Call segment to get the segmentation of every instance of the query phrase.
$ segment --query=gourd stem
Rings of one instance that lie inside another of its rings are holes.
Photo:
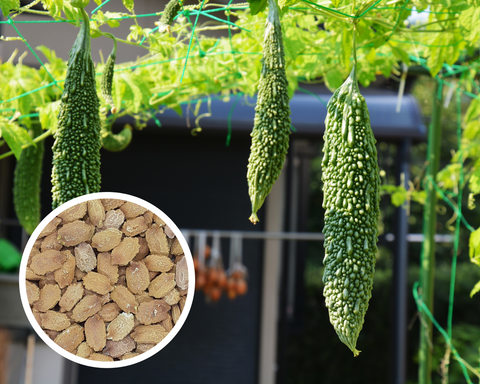
[[[353,66],[354,76],[356,84],[357,85],[358,85],[357,76],[357,64],[356,45],[356,32],[357,34],[356,27],[356,22],[354,22],[353,25],[353,62],[354,60]]]

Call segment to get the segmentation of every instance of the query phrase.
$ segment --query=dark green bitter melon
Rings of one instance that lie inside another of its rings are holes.
[[[259,84],[254,125],[251,135],[252,139],[247,176],[249,188],[249,193],[252,206],[252,214],[249,219],[255,225],[258,221],[257,212],[263,204],[273,185],[280,175],[285,159],[289,145],[290,125],[290,114],[288,88],[288,82],[286,74],[283,41],[278,7],[275,0],[269,0],[269,10],[264,34],[263,63]]]
[[[325,124],[323,170],[323,185],[324,199],[323,206],[325,210],[324,243],[325,251],[324,294],[329,312],[330,320],[342,342],[352,350],[356,357],[360,352],[356,348],[357,339],[362,328],[373,285],[373,277],[376,258],[378,233],[377,226],[379,215],[379,171],[377,161],[376,142],[371,129],[368,109],[364,97],[359,93],[355,65],[350,75],[340,88],[336,90],[328,104]]]
[[[100,128],[99,101],[96,90],[95,75],[95,70],[91,55],[89,18],[83,8],[80,9],[83,21],[78,35],[69,55],[68,66],[58,119],[58,127],[54,135],[55,141],[53,147],[52,191],[53,209],[71,199],[82,195],[99,191],[101,179],[100,170]],[[80,6],[84,6],[88,1],[78,1]]]
[[[27,233],[31,235],[34,230],[39,223],[40,219],[40,188],[44,150],[44,141],[36,142],[36,146],[29,146],[22,151],[15,168],[13,192],[13,200],[15,212],[20,223]],[[42,134],[42,128],[39,122],[32,122],[32,128],[33,138]]]

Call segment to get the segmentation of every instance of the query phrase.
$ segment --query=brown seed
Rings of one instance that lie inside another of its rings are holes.
[[[143,215],[145,219],[146,224],[149,226],[152,224],[153,220],[153,212],[149,211],[146,211],[144,215]]]
[[[111,321],[107,327],[107,338],[110,340],[117,341],[121,340],[131,333],[130,332],[133,328],[135,323],[133,314],[128,314],[122,311],[115,319]]]
[[[61,296],[61,291],[58,285],[48,284],[40,289],[40,296],[38,300],[34,304],[34,309],[40,312],[45,312],[50,309],[54,307],[59,301]]]
[[[80,357],[87,358],[93,353],[93,351],[91,347],[85,342],[83,342],[78,346],[76,355]]]
[[[48,335],[51,340],[55,340],[55,338],[61,333],[58,331],[54,331],[45,329],[44,332]]]
[[[26,281],[26,291],[29,304],[31,305],[37,301],[40,297],[40,290],[38,286],[36,284],[29,281]]]
[[[177,262],[176,267],[176,282],[179,288],[186,290],[188,287],[189,280],[188,275],[188,269],[187,262],[185,257],[183,257]]]
[[[90,355],[88,359],[90,360],[99,361],[114,361],[112,357],[105,355],[101,353],[92,353],[94,354]]]
[[[185,296],[181,296],[178,304],[180,309],[180,312],[183,312],[184,307],[186,302],[186,298]]]
[[[114,358],[119,358],[126,353],[130,352],[135,349],[136,345],[135,341],[131,337],[127,336],[119,341],[108,340],[104,349],[103,354],[110,356]]]
[[[120,207],[120,208],[125,215],[126,219],[131,219],[144,214],[147,210],[146,208],[142,207],[141,206],[131,202],[127,202]]]
[[[167,332],[170,332],[173,328],[172,318],[170,314],[168,312],[167,314],[167,318],[163,320],[160,324]]]
[[[99,199],[95,199],[97,200],[89,200],[87,203],[88,215],[92,224],[99,228],[103,226],[105,219],[106,216],[104,207]]]
[[[39,240],[41,238],[49,235],[55,231],[60,223],[62,222],[62,219],[55,217],[53,220],[48,223],[42,231],[39,236]]]
[[[174,265],[172,261],[167,256],[153,255],[149,255],[144,259],[145,264],[149,271],[160,272],[167,272],[171,270]]]
[[[42,278],[42,276],[36,275],[28,266],[26,269],[26,279],[29,280],[41,280]]]
[[[61,267],[65,261],[66,257],[62,252],[55,250],[49,250],[36,255],[32,259],[30,267],[33,272],[37,275],[44,275],[57,269]]]
[[[75,272],[75,278],[77,281],[81,281],[83,278],[87,273],[88,272],[81,271],[76,265]]]
[[[74,308],[72,312],[72,316],[71,317],[73,321],[78,322],[84,322],[88,318],[92,316],[101,310],[102,304],[102,299],[97,295],[90,295],[83,297]]]
[[[168,332],[159,324],[153,325],[140,325],[135,328],[134,332],[132,332],[130,336],[138,343],[152,343],[156,344],[163,340],[167,336]]]
[[[120,210],[119,209],[117,210],[113,210],[106,212],[106,214],[103,229],[113,228],[115,229],[119,229],[124,222],[125,221],[125,217],[124,213]]]
[[[126,276],[127,286],[131,292],[135,294],[139,294],[147,289],[150,283],[149,274],[147,267],[142,262],[132,261],[126,270]]]
[[[125,203],[125,201],[124,200],[114,199],[101,199],[102,204],[104,207],[106,212],[107,211],[108,211],[119,207]]]
[[[105,295],[110,292],[113,288],[110,283],[110,279],[102,274],[95,272],[89,272],[83,279],[83,283],[85,288],[93,291],[101,295]]]
[[[54,341],[58,345],[69,352],[74,353],[76,349],[84,339],[83,327],[77,324],[73,324],[57,336]]]
[[[154,214],[153,217],[154,220],[156,224],[160,226],[164,226],[166,225],[164,221],[158,216]]]
[[[112,250],[111,256],[111,260],[112,264],[127,265],[135,256],[138,253],[140,246],[137,238],[125,237],[119,245]]]
[[[180,295],[177,289],[174,288],[168,293],[164,297],[165,302],[169,305],[173,305],[178,303],[180,299]]]
[[[82,283],[76,283],[68,286],[66,290],[59,301],[59,305],[61,309],[61,312],[67,312],[71,310],[80,300],[83,296],[84,292],[84,288]]]
[[[141,353],[132,352],[128,352],[130,353],[127,353],[121,357],[121,360],[124,360],[138,356]]]
[[[171,309],[173,322],[176,324],[180,317],[181,313],[181,311],[178,305],[173,305]]]
[[[175,274],[171,273],[162,273],[154,279],[149,285],[148,290],[150,295],[156,298],[162,298],[171,290],[176,286],[175,278]]]
[[[172,239],[175,238],[175,235],[173,231],[169,226],[165,225],[164,230],[164,231],[168,238]]]
[[[58,230],[58,237],[62,244],[68,247],[77,245],[83,242],[90,241],[94,233],[95,229],[94,225],[89,225],[82,221],[76,221],[66,224]]]
[[[63,246],[61,242],[57,239],[57,234],[58,233],[54,232],[53,233],[45,237],[42,242],[41,247],[41,252],[44,252],[50,250],[55,250],[59,251],[61,250]]]
[[[69,250],[62,251],[66,259],[61,268],[55,270],[54,275],[55,280],[62,289],[71,284],[75,276],[75,272],[76,260]]]
[[[111,293],[111,298],[124,312],[129,313],[136,313],[137,305],[138,305],[133,295],[125,286],[117,285]]]
[[[62,219],[62,223],[65,224],[78,220],[84,217],[87,211],[87,202],[83,202],[65,210],[57,215],[59,217]]]
[[[162,229],[152,224],[152,227],[146,231],[146,240],[148,244],[151,254],[157,254],[163,256],[169,256],[170,248],[165,234]]]
[[[155,347],[156,344],[154,343],[143,343],[141,344],[137,344],[136,353],[140,354],[146,352],[154,347]]]
[[[97,313],[95,315],[87,319],[85,323],[85,333],[86,341],[91,348],[95,351],[100,351],[105,347],[106,343],[106,329],[105,324],[102,318]]]
[[[111,262],[111,253],[100,253],[97,257],[97,271],[105,276],[110,280],[111,284],[116,284],[119,276],[118,271],[118,265],[113,265]]]
[[[65,314],[50,310],[49,310],[44,313],[40,313],[41,324],[42,328],[55,331],[62,331],[67,328],[71,325],[69,318]]]
[[[137,314],[137,318],[142,324],[147,325],[158,323],[166,319],[170,306],[163,300],[151,300],[153,301],[141,303],[138,308]]]
[[[172,245],[171,249],[171,253],[176,256],[184,253],[179,240],[177,237],[173,242]]]
[[[134,260],[139,261],[149,254],[149,250],[148,245],[144,237],[137,237],[139,242],[139,246],[140,246],[138,253],[135,255]]]
[[[127,220],[123,225],[122,228],[122,232],[127,236],[135,236],[144,232],[148,229],[148,227],[143,216],[139,216],[135,218]]]
[[[154,298],[150,296],[147,292],[143,292],[140,294],[134,296],[139,304],[146,302],[148,302],[154,300]]]
[[[112,302],[104,305],[100,311],[98,313],[103,319],[106,322],[110,322],[116,318],[119,314],[120,312],[120,308],[116,303]]]
[[[88,272],[92,270],[96,267],[96,256],[94,251],[90,244],[83,242],[75,247],[75,252],[76,264],[79,269],[84,272]]]
[[[113,228],[108,229],[104,230],[95,234],[92,239],[92,247],[96,248],[100,252],[110,251],[111,250],[120,244],[122,236],[122,232],[117,229]]]

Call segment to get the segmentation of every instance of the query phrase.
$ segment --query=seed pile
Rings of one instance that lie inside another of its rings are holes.
[[[183,250],[173,231],[156,215],[137,204],[115,199],[98,199],[78,204],[62,212],[47,225],[37,239],[30,254],[26,272],[26,288],[28,300],[35,318],[38,323],[52,340],[68,352],[87,359],[101,361],[124,360],[138,355],[150,349],[163,340],[179,319],[185,304],[188,285],[188,268]]]

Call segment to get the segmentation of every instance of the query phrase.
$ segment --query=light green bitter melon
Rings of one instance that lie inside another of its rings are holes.
[[[280,175],[285,159],[289,145],[290,125],[290,114],[288,88],[288,82],[286,74],[283,41],[278,7],[275,0],[269,0],[269,11],[265,26],[262,69],[258,89],[257,103],[255,110],[254,126],[251,135],[252,139],[247,176],[249,188],[249,194],[252,206],[252,214],[249,219],[255,225],[258,221],[257,212],[263,204],[273,185]]]
[[[91,56],[90,33],[89,19],[83,8],[89,1],[71,1],[73,6],[78,6],[83,20],[79,33],[69,55],[68,66],[58,119],[58,127],[54,135],[55,141],[53,147],[52,191],[53,209],[71,199],[82,195],[99,191],[101,179],[100,170],[100,128],[99,101],[96,90],[94,65]]]
[[[163,34],[165,31],[169,31],[171,25],[175,17],[182,8],[183,1],[179,0],[170,0],[165,7],[164,11],[159,21],[155,23],[158,27],[158,31]]]
[[[106,103],[111,106],[111,113],[116,113],[116,107],[114,103],[112,95],[113,81],[114,70],[115,64],[117,44],[115,37],[108,33],[106,35],[113,39],[114,42],[114,46],[110,54],[104,67],[102,75],[100,84],[101,94]]]
[[[361,352],[356,349],[357,339],[362,328],[372,290],[378,238],[377,223],[379,215],[379,172],[375,145],[376,141],[371,129],[368,109],[364,98],[359,91],[356,72],[356,64],[344,84],[335,91],[328,104],[325,125],[322,171],[325,217],[324,234],[325,238],[324,277],[324,294],[331,322],[341,341],[347,345],[356,356]]]
[[[40,219],[40,188],[44,149],[44,141],[36,142],[36,146],[29,146],[22,151],[19,159],[16,164],[14,176],[13,199],[15,212],[20,223],[27,233],[31,235],[34,230],[39,223]],[[42,133],[42,128],[39,122],[37,121],[32,123],[32,127],[33,139]]]

